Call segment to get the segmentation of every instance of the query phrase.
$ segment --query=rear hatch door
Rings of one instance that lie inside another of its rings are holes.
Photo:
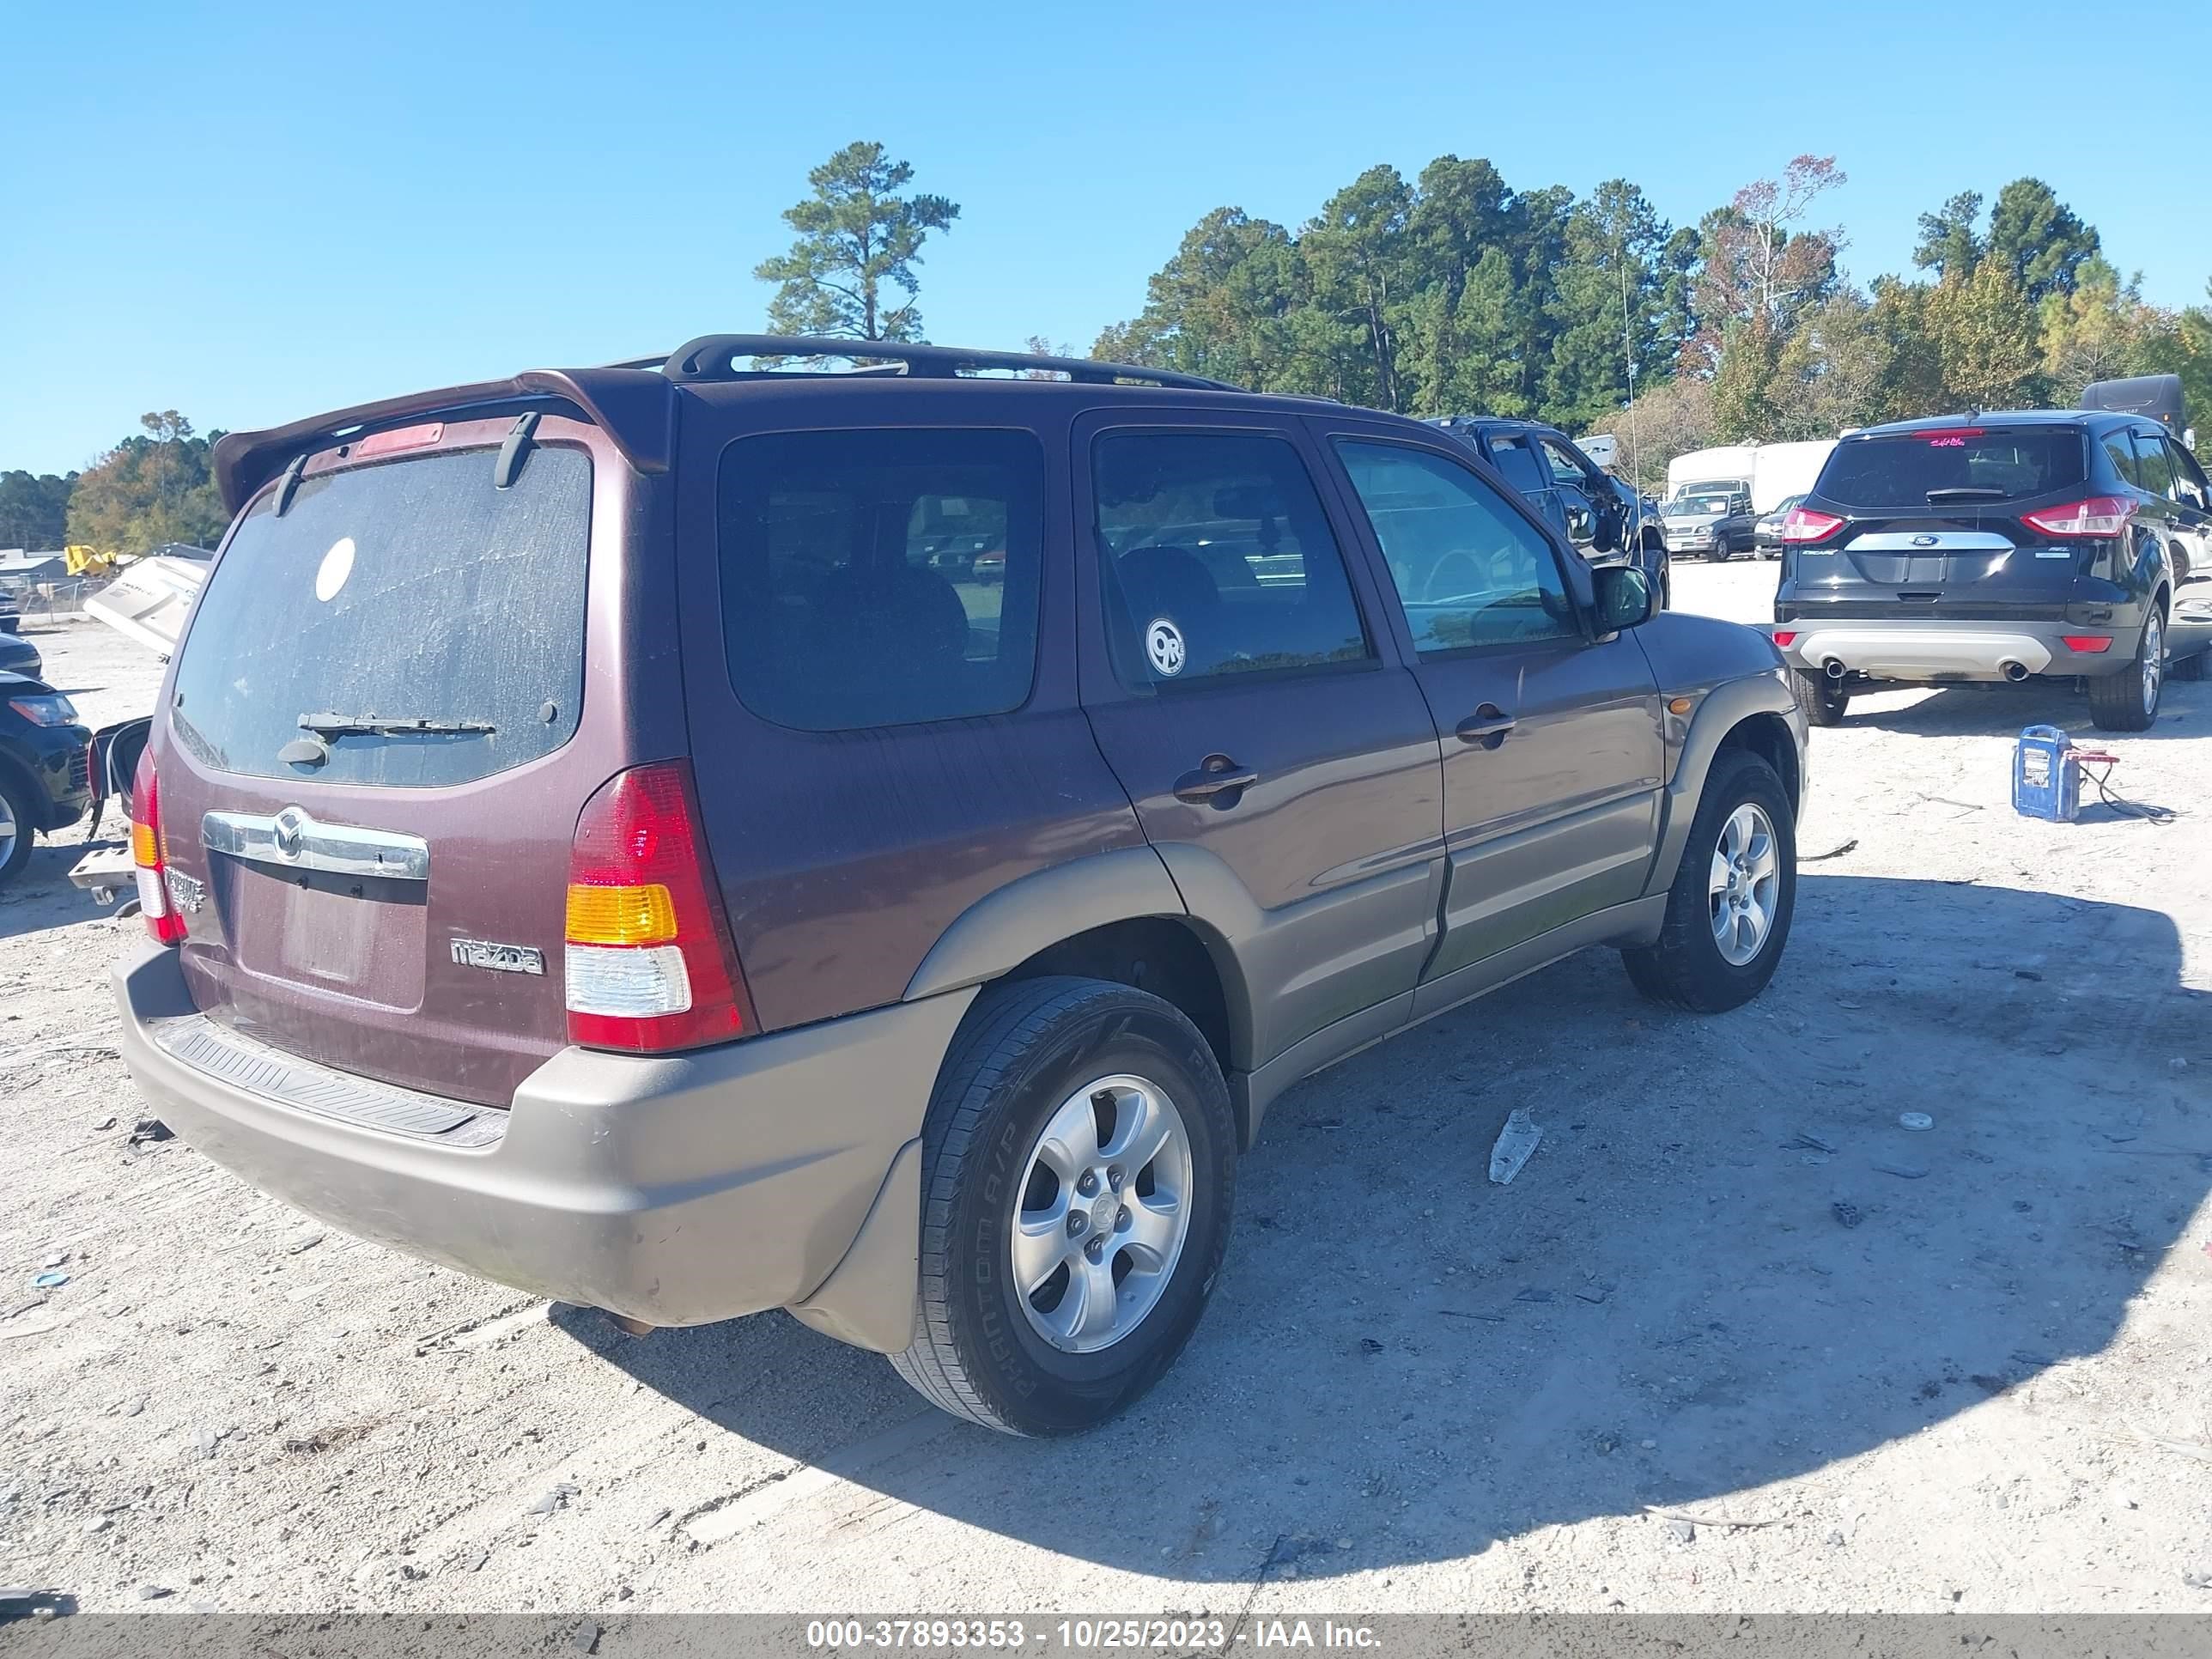
[[[1823,615],[1891,617],[1904,609],[1960,620],[2047,620],[2062,618],[2088,547],[2043,534],[2023,515],[2081,497],[2086,475],[2082,430],[2069,425],[1981,425],[1875,434],[1839,441],[1808,506],[1845,517],[1845,526],[1820,544],[1797,550],[1800,599],[1820,599]]]
[[[585,422],[549,418],[509,488],[494,487],[494,448],[514,416],[388,436],[377,460],[358,464],[378,439],[317,459],[279,514],[268,490],[243,513],[199,596],[172,676],[155,751],[161,826],[188,928],[182,963],[195,1001],[209,1017],[276,1048],[365,1076],[483,1104],[507,1105],[519,1081],[566,1040],[562,960],[568,860],[580,805],[621,762],[618,696],[608,680],[586,682],[619,653],[592,623],[592,592],[616,602],[623,467]],[[594,476],[615,485],[595,514]]]

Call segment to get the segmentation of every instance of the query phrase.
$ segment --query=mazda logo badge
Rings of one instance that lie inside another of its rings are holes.
[[[274,847],[279,856],[288,861],[296,860],[302,852],[310,820],[302,809],[290,805],[276,815],[272,827]]]

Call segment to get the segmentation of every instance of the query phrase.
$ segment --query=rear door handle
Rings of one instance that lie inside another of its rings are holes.
[[[1515,718],[1507,714],[1495,703],[1485,702],[1470,716],[1462,720],[1455,728],[1455,735],[1462,742],[1471,744],[1480,744],[1494,750],[1517,723]]]
[[[1178,777],[1172,790],[1177,799],[1190,804],[1203,804],[1256,785],[1260,775],[1255,771],[1240,766],[1227,756],[1217,753],[1207,757],[1200,768]],[[1234,805],[1233,801],[1223,801],[1222,805]]]

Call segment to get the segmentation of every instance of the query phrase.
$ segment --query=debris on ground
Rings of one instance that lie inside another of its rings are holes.
[[[1543,1129],[1534,1124],[1526,1108],[1513,1109],[1494,1144],[1489,1167],[1489,1179],[1493,1184],[1510,1184],[1526,1164],[1542,1138]]]
[[[1878,1162],[1873,1167],[1879,1172],[1884,1173],[1905,1180],[1919,1180],[1926,1177],[1929,1172],[1925,1167],[1899,1165]]]
[[[158,1118],[149,1117],[138,1120],[130,1136],[130,1143],[134,1146],[165,1142],[173,1139],[173,1132]]]
[[[1856,838],[1848,840],[1824,853],[1810,854],[1799,854],[1799,864],[1826,861],[1839,858],[1856,849],[1860,842]]]
[[[1934,1126],[1934,1119],[1929,1115],[1916,1111],[1909,1111],[1900,1114],[1899,1121],[1900,1127],[1909,1131],[1922,1132],[1931,1130]]]
[[[1863,1212],[1855,1206],[1850,1203],[1839,1200],[1832,1205],[1832,1210],[1836,1220],[1846,1229],[1856,1228],[1863,1219]]]
[[[46,1271],[34,1275],[32,1283],[33,1288],[43,1290],[60,1288],[69,1283],[70,1276],[66,1272],[54,1271]]]
[[[287,1243],[285,1249],[287,1254],[296,1255],[313,1248],[324,1240],[325,1234],[320,1231],[307,1231],[296,1235]]]

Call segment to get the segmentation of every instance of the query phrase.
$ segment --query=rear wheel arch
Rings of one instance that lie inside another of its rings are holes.
[[[54,812],[53,802],[35,772],[4,749],[0,749],[0,780],[9,787],[10,793],[20,802],[27,818],[19,827],[27,836],[33,831],[43,833],[49,830]]]
[[[1110,922],[1060,940],[1035,953],[1003,976],[1009,981],[1063,976],[1121,983],[1158,997],[1176,1007],[1200,1032],[1224,1074],[1234,1069],[1237,1048],[1228,987],[1217,951],[1226,947],[1207,941],[1203,928],[1186,917],[1151,915]]]

